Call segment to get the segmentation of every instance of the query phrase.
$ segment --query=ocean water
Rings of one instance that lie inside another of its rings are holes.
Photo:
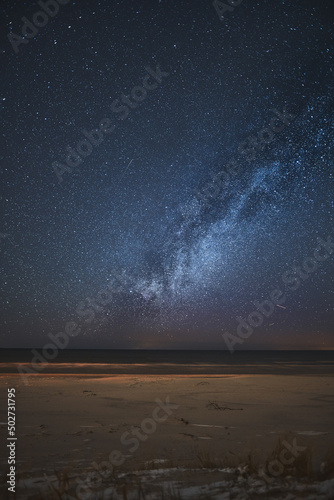
[[[0,373],[18,373],[18,366],[33,369],[38,373],[107,374],[204,374],[289,374],[334,374],[334,351],[238,351],[232,354],[227,351],[189,350],[59,350],[56,357],[42,365],[43,358],[35,359],[36,351],[43,357],[42,349],[37,349],[34,353],[28,349],[0,349]]]

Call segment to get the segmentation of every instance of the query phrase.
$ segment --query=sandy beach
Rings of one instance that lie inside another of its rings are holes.
[[[296,376],[286,375],[228,375],[224,376],[182,375],[63,375],[59,374],[35,375],[29,377],[29,385],[24,385],[19,375],[1,374],[1,398],[6,401],[8,388],[16,388],[17,464],[17,498],[53,498],[56,489],[73,494],[80,478],[85,486],[76,498],[104,498],[131,498],[131,480],[137,485],[139,477],[158,493],[167,476],[172,483],[186,481],[188,487],[208,488],[211,498],[237,498],[225,483],[219,486],[219,481],[236,481],[241,494],[249,489],[242,481],[252,480],[255,486],[268,493],[274,483],[292,475],[301,456],[310,463],[302,467],[318,471],[317,480],[327,480],[327,490],[322,497],[319,491],[316,498],[333,498],[334,483],[325,458],[333,455],[334,446],[333,425],[334,408],[333,377],[329,375]],[[268,457],[276,458],[273,453],[280,437],[284,440],[288,450],[284,455],[288,464],[277,464],[264,470],[267,480],[261,477],[261,467],[268,462]],[[6,439],[7,425],[6,412],[1,408],[1,436]],[[188,496],[186,485],[181,498],[197,498],[195,494]],[[6,470],[7,459],[2,456],[2,471]],[[290,464],[293,457],[297,462]],[[214,495],[215,486],[219,492]]]

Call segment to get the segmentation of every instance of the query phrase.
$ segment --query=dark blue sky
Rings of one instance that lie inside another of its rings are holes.
[[[333,202],[333,8],[331,0],[243,1],[220,19],[211,0],[70,1],[62,5],[44,2],[46,13],[37,2],[3,1],[4,21],[1,31],[1,191],[2,221],[0,242],[2,305],[0,339],[1,347],[44,347],[50,333],[61,332],[70,320],[80,325],[80,334],[70,340],[70,348],[227,348],[238,339],[235,349],[334,349],[333,280],[334,263]],[[274,303],[266,309],[258,309],[265,300]],[[284,297],[280,303],[274,292],[278,289]]]

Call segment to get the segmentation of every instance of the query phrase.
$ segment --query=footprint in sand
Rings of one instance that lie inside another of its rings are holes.
[[[186,425],[190,424],[188,423],[190,422],[184,419],[185,418],[180,418],[176,417],[176,420],[181,422],[185,424]]]
[[[207,435],[208,436],[196,436],[192,434],[188,433],[180,433],[180,434],[191,438],[196,440],[201,439],[209,440],[213,438],[212,437]]]
[[[215,401],[210,402],[210,400],[206,406],[206,408],[210,409],[226,411],[224,410],[232,410],[230,411],[237,410],[241,411],[244,409],[242,408],[231,408],[226,406],[222,406],[218,403]]]
[[[180,433],[178,434],[193,438],[194,440],[196,437],[196,436],[192,434],[188,433]]]

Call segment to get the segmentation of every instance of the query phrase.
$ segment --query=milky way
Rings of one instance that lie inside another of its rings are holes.
[[[2,122],[1,185],[2,223],[0,244],[2,298],[1,345],[9,347],[43,347],[50,332],[61,331],[68,320],[79,322],[83,332],[71,341],[71,347],[227,349],[224,332],[236,333],[239,317],[246,318],[255,308],[254,302],[266,300],[275,287],[286,293],[286,299],[240,347],[246,349],[333,348],[333,255],[318,263],[317,269],[301,279],[298,289],[286,288],[282,276],[311,257],[320,240],[333,239],[333,7],[330,1],[244,1],[221,20],[211,2],[166,0],[85,2],[61,4],[58,11],[37,33],[15,47],[13,35],[22,36],[23,17],[31,21],[40,8],[37,3],[6,2],[1,48],[4,67],[1,83]],[[83,131],[95,130],[105,119],[105,131],[90,141]],[[87,144],[78,150],[80,140]]]

